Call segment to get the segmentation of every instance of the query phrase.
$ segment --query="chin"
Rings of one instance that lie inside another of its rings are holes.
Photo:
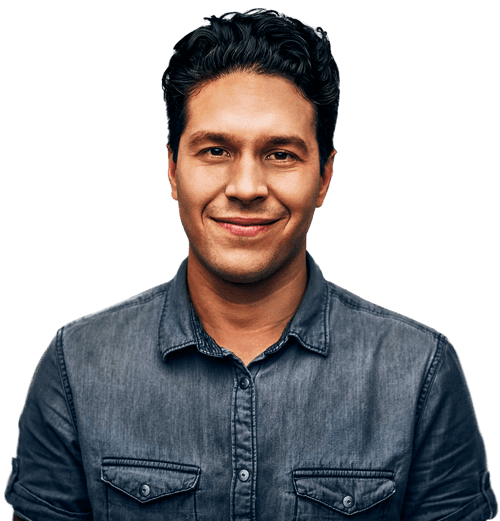
[[[206,255],[195,255],[206,270],[219,279],[236,284],[251,284],[262,281],[274,273],[281,265],[283,259],[278,259],[264,252],[252,252],[244,251],[220,252],[206,252]]]
[[[209,271],[218,278],[231,283],[238,284],[253,284],[266,281],[276,273],[281,272],[286,265],[295,257],[294,252],[284,256],[267,255],[261,252],[251,255],[246,254],[240,254],[224,256],[220,256],[217,258],[203,259],[202,262]]]
[[[278,266],[269,265],[249,266],[242,265],[238,263],[234,264],[230,263],[217,263],[206,266],[217,277],[228,282],[239,284],[251,284],[260,282],[265,280],[278,270]]]

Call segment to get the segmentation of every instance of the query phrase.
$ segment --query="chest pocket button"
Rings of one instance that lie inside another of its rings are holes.
[[[354,502],[353,498],[350,496],[345,496],[343,500],[343,504],[346,508],[350,508],[353,506]]]

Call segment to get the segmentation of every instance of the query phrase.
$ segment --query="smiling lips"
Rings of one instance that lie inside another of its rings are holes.
[[[277,220],[258,218],[246,218],[238,217],[236,218],[221,218],[214,219],[220,226],[231,233],[232,235],[249,237],[253,237],[270,229],[271,227]]]

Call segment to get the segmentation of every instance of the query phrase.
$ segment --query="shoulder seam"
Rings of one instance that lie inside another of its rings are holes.
[[[63,333],[64,327],[57,332],[56,343],[56,352],[59,364],[58,365],[59,372],[65,394],[67,406],[72,418],[72,419],[77,436],[78,434],[78,430],[76,416],[76,411],[74,405],[71,388],[69,382],[65,361],[63,350]]]
[[[154,299],[163,295],[167,290],[167,288],[162,288],[162,289],[146,298],[142,299],[141,297],[131,297],[137,300],[128,301],[131,299],[127,299],[125,302],[117,304],[108,308],[103,309],[101,312],[109,311],[112,312],[121,310],[130,307],[141,305],[149,302]]]
[[[335,298],[344,305],[352,309],[370,314],[377,317],[393,319],[394,320],[402,323],[420,331],[428,334],[437,340],[441,335],[435,331],[401,315],[391,312],[378,312],[353,302],[340,294],[330,282],[330,290],[334,295]]]
[[[446,339],[443,335],[439,335],[434,355],[423,384],[420,394],[416,409],[415,430],[416,431],[423,411],[428,400],[429,395],[437,374],[439,367],[441,364],[443,359],[444,345]]]
[[[127,299],[121,303],[119,303],[81,317],[66,324],[64,327],[72,326],[77,324],[79,322],[88,319],[93,318],[101,314],[107,313],[111,313],[132,307],[142,305],[147,303],[162,295],[167,291],[167,287],[163,287],[162,289],[146,298],[142,299],[140,296],[132,297],[131,299]]]

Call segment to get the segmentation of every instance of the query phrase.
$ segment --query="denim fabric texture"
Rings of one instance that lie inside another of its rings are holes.
[[[186,260],[173,280],[111,308],[68,324],[57,333],[37,368],[20,422],[19,446],[5,496],[21,516],[34,521],[89,521],[230,520],[281,521],[346,520],[481,521],[495,516],[497,508],[487,472],[485,453],[466,383],[455,352],[444,336],[418,323],[370,303],[326,281],[312,258],[308,256],[308,285],[301,305],[278,341],[247,366],[206,334],[190,303],[186,283]]]

